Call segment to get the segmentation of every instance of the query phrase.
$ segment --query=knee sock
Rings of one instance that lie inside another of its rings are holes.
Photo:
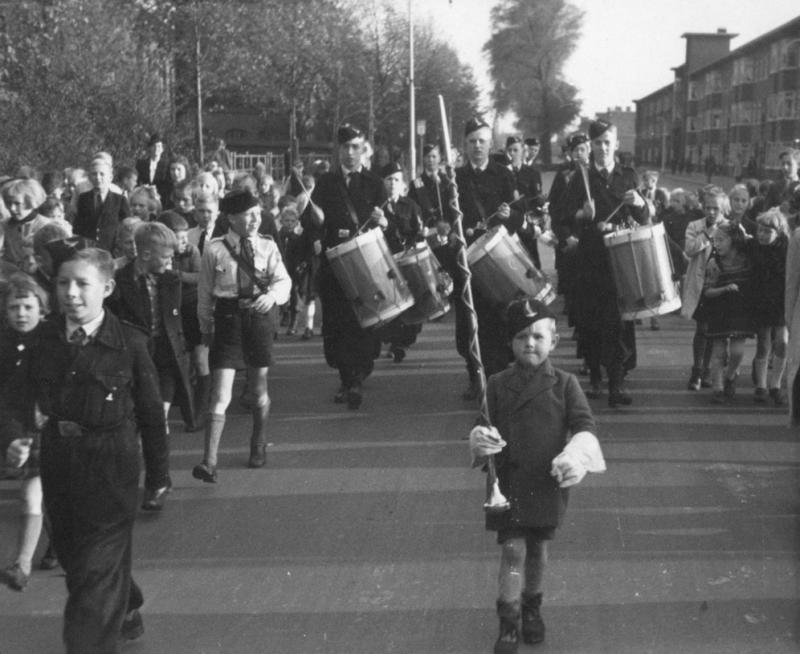
[[[786,365],[786,358],[782,357],[774,356],[771,370],[769,370],[768,381],[768,387],[772,389],[781,387],[782,380]]]
[[[316,305],[314,300],[309,300],[306,306],[306,329],[313,329],[315,313],[315,309]]]
[[[208,465],[214,467],[217,465],[217,457],[218,449],[225,423],[225,415],[210,413],[205,428],[205,443],[204,462]]]
[[[547,561],[547,541],[538,540],[540,541],[530,541],[526,544],[525,573],[525,594],[530,596],[541,592],[542,582]]]
[[[753,362],[754,375],[755,379],[755,386],[758,388],[766,388],[767,368],[768,362],[766,358],[760,358],[756,357]]]
[[[23,514],[20,518],[20,525],[17,562],[22,570],[26,574],[30,574],[32,567],[32,561],[39,539],[42,530],[43,518],[42,514]]]
[[[498,601],[508,603],[520,602],[523,586],[523,569],[525,557],[525,545],[523,539],[513,539],[517,542],[512,544],[508,542],[503,544],[499,577],[499,588]]]
[[[255,407],[252,412],[253,422],[253,426],[250,444],[252,449],[262,447],[266,445],[266,441],[268,417],[271,403],[268,398],[264,405]]]

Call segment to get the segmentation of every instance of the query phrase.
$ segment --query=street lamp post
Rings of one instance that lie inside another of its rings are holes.
[[[414,39],[412,9],[412,0],[408,0],[408,18],[409,60],[409,172],[411,180],[416,177],[415,123],[416,125],[415,105],[414,60]]]

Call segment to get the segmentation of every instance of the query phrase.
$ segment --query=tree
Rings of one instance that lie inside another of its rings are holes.
[[[583,13],[565,0],[503,0],[491,13],[493,33],[484,48],[490,59],[490,72],[494,82],[493,96],[498,110],[515,112],[518,117],[518,127],[526,132],[539,134],[542,142],[542,160],[550,162],[550,138],[571,122],[580,113],[578,90],[563,78],[563,66],[574,50],[580,35]]]

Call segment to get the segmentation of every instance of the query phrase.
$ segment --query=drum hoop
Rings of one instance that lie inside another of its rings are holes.
[[[468,264],[473,264],[485,256],[490,251],[496,247],[504,235],[508,235],[507,229],[502,225],[498,225],[481,236],[467,248],[467,254]]]

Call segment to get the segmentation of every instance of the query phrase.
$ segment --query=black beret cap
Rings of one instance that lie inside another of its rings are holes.
[[[434,150],[438,150],[439,145],[435,144],[432,144],[428,143],[423,146],[423,151],[422,149],[423,156],[425,156],[429,154]]]
[[[506,140],[506,148],[514,144],[521,143],[522,141],[521,137],[517,136],[509,136]]]
[[[536,137],[529,137],[524,140],[524,144],[528,146],[540,146],[540,140]]]
[[[385,178],[396,173],[403,173],[403,169],[399,162],[393,162],[388,164],[381,169],[381,177]]]
[[[161,142],[163,142],[161,137],[159,133],[155,131],[150,137],[147,143],[148,147],[152,146],[156,143]]]
[[[569,137],[567,141],[567,147],[571,150],[581,144],[585,143],[589,141],[589,137],[585,133],[581,132],[576,132]]]
[[[556,319],[556,315],[543,303],[537,300],[529,299],[522,299],[511,302],[508,306],[506,312],[506,319],[509,338],[513,339],[516,334],[535,322],[544,318]]]
[[[231,191],[219,203],[220,212],[226,214],[231,215],[243,213],[254,207],[259,205],[259,200],[254,196],[249,188]]]
[[[51,241],[45,244],[45,248],[50,255],[52,262],[52,270],[57,272],[62,263],[72,258],[76,252],[96,246],[95,242],[82,236],[73,236],[68,238]]]
[[[364,135],[362,131],[356,127],[346,122],[345,124],[341,125],[337,131],[337,142],[341,145],[346,143],[356,138],[363,137]]]
[[[612,123],[602,119],[598,119],[590,123],[589,130],[589,138],[592,140],[596,139],[607,131],[613,126]]]
[[[471,133],[479,129],[484,128],[488,128],[490,127],[482,117],[477,116],[471,118],[466,122],[464,132],[464,136],[467,136]]]

